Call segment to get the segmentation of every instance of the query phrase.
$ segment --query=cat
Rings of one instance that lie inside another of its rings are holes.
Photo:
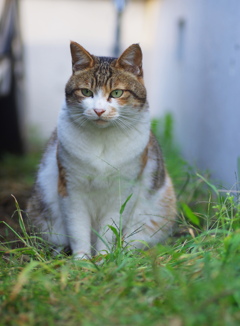
[[[114,244],[113,231],[107,226],[112,225],[118,230],[122,229],[123,242],[131,248],[140,248],[145,249],[165,240],[171,232],[176,219],[176,201],[172,182],[165,167],[160,147],[150,129],[150,118],[146,90],[143,79],[142,52],[139,44],[132,44],[117,58],[93,56],[76,42],[71,42],[72,74],[65,88],[65,103],[60,111],[57,127],[51,136],[40,164],[32,196],[29,201],[27,210],[30,221],[38,232],[59,251],[66,247],[70,247],[75,259],[90,258],[91,254],[106,253]],[[120,209],[128,197],[127,202],[120,218]]]

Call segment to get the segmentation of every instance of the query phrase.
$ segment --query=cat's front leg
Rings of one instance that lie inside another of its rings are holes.
[[[74,195],[65,198],[61,198],[61,205],[64,212],[65,220],[65,224],[69,240],[69,241],[73,256],[76,259],[91,259],[91,220],[87,210],[85,209],[84,205],[79,198],[74,198]]]

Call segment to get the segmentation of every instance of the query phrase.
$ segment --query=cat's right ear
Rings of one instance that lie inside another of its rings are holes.
[[[143,75],[142,64],[142,52],[140,47],[139,44],[133,44],[127,48],[117,60],[115,66],[121,68],[122,68],[140,77]]]
[[[94,59],[89,52],[76,42],[71,41],[70,45],[72,60],[72,69],[74,74],[77,71],[82,70],[93,67],[94,63]]]

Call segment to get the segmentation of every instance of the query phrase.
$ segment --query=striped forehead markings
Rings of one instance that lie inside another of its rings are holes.
[[[105,61],[100,62],[98,66],[94,72],[94,77],[96,81],[96,86],[101,86],[106,85],[108,80],[112,77],[112,70],[110,67],[109,62]]]

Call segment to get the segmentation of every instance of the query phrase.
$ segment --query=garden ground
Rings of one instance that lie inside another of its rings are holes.
[[[119,237],[114,249],[106,255],[95,257],[91,260],[74,261],[71,256],[63,254],[53,257],[49,246],[40,239],[29,235],[25,218],[22,212],[26,206],[26,201],[30,194],[39,157],[39,153],[32,153],[25,157],[6,156],[0,163],[0,210],[1,222],[0,227],[1,237],[0,252],[1,256],[0,279],[0,308],[1,314],[0,325],[69,325],[99,326],[103,325],[145,325],[161,326],[240,325],[240,208],[238,198],[231,193],[222,196],[217,187],[211,184],[207,173],[198,173],[183,160],[172,139],[172,118],[167,115],[160,123],[160,130],[154,122],[153,127],[163,146],[164,155],[167,159],[167,166],[174,181],[178,200],[178,227],[176,233],[166,244],[157,246],[147,251],[126,251]],[[118,229],[111,230],[118,235]]]

